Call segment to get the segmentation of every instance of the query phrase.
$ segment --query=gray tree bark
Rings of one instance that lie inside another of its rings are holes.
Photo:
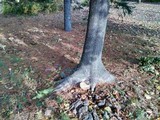
[[[88,81],[92,90],[93,91],[96,85],[97,84],[108,83],[112,83],[115,81],[115,77],[106,70],[102,62],[102,53],[104,42],[105,35],[106,31],[107,18],[109,10],[109,1],[107,0],[90,0],[90,6],[88,23],[87,27],[87,31],[86,35],[85,42],[82,55],[80,62],[79,66],[78,64],[78,69],[70,76],[64,79],[61,84],[56,87],[56,90],[63,90],[83,81]]]
[[[0,0],[0,14],[2,14],[3,5],[2,0]]]
[[[64,0],[64,30],[68,32],[70,32],[72,28],[71,21],[71,0]]]

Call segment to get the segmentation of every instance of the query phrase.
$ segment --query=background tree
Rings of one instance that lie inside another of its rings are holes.
[[[2,12],[3,7],[2,4],[2,0],[0,0],[0,15]]]
[[[88,20],[87,31],[86,35],[85,42],[81,59],[79,64],[78,67],[75,72],[68,77],[60,81],[62,82],[56,87],[56,91],[63,90],[70,87],[74,86],[74,85],[83,81],[88,82],[92,90],[93,91],[97,83],[112,83],[115,81],[115,77],[108,72],[105,68],[102,62],[102,53],[104,42],[106,28],[107,20],[107,16],[109,12],[109,1],[107,0],[90,0],[89,11],[89,16]],[[67,4],[69,3],[64,3]],[[67,1],[69,0],[65,0]]]
[[[71,31],[71,27],[72,29],[71,24],[71,0],[64,0],[64,27],[65,31]]]

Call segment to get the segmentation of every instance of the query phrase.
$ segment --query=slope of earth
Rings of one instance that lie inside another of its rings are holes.
[[[153,74],[149,74],[142,71],[141,72],[138,66],[139,61],[138,59],[143,56],[159,56],[160,52],[160,25],[159,21],[160,15],[159,5],[149,4],[134,4],[137,6],[132,16],[126,16],[122,22],[121,13],[114,9],[111,9],[109,17],[108,26],[103,54],[103,61],[107,69],[116,76],[118,83],[114,86],[109,86],[105,85],[101,87],[98,86],[94,94],[91,94],[88,90],[87,92],[76,87],[67,92],[61,93],[61,96],[53,94],[43,99],[31,100],[37,91],[38,91],[48,88],[53,85],[53,82],[63,78],[71,72],[73,68],[77,65],[81,55],[85,37],[88,9],[73,11],[73,28],[72,32],[63,32],[63,13],[59,12],[55,14],[40,14],[37,16],[0,16],[0,108],[1,120],[35,120],[45,120],[49,119],[58,120],[62,120],[75,119],[77,118],[68,108],[71,103],[77,99],[86,100],[89,102],[89,111],[96,110],[99,117],[101,119],[105,117],[111,120],[130,119],[150,119],[159,117],[159,104],[158,104],[160,88],[159,78]],[[108,101],[101,107],[97,104],[102,104],[103,100]],[[152,6],[153,9],[148,10],[148,6]],[[96,100],[90,99],[98,95]],[[80,117],[79,113],[76,111],[76,115]]]

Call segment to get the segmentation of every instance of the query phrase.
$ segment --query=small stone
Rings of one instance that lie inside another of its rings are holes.
[[[98,103],[98,107],[103,107],[105,105],[106,101],[105,98],[104,100],[100,100]]]
[[[94,119],[95,120],[99,120],[99,118],[95,109],[92,114]]]
[[[108,113],[106,112],[104,112],[103,118],[104,120],[108,120],[110,118]]]
[[[78,100],[71,104],[70,110],[72,110],[74,114],[77,114],[77,108],[84,103],[79,99]]]
[[[80,84],[80,88],[84,90],[86,90],[90,89],[90,85],[85,83],[86,82],[81,82]]]
[[[45,112],[45,116],[48,117],[50,117],[52,112],[52,110],[47,108]]]
[[[11,41],[13,41],[15,39],[12,37],[7,38]]]
[[[88,106],[83,106],[79,108],[78,113],[79,119],[81,119],[88,111]]]
[[[151,99],[153,97],[149,96],[151,95],[145,94],[145,98],[147,99]]]
[[[82,118],[82,120],[94,120],[91,112],[89,112],[85,114]]]
[[[86,99],[83,103],[84,106],[89,106],[89,101]]]

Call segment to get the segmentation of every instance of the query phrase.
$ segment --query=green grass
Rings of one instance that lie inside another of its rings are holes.
[[[160,74],[159,72],[160,68],[160,56],[154,56],[156,57],[152,56],[154,57],[148,56],[150,57],[142,57],[139,59],[139,63],[141,70],[142,70],[149,73],[156,74],[154,75],[159,76]]]
[[[60,114],[60,120],[70,120],[69,116],[67,114],[63,112]]]
[[[23,84],[24,79],[23,78],[24,73],[25,75],[25,70],[24,70],[20,72],[18,67],[14,67],[14,64],[22,64],[23,60],[20,58],[16,56],[12,55],[5,55],[7,56],[3,56],[0,60],[0,70],[1,74],[0,79],[0,108],[1,106],[0,116],[4,119],[8,119],[12,113],[13,114],[16,111],[22,111],[25,105],[28,101],[26,95],[29,89]]]

